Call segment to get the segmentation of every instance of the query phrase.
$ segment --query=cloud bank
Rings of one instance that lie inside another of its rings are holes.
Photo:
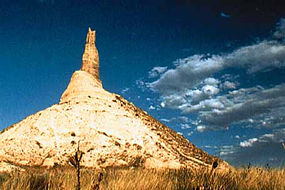
[[[277,127],[284,126],[285,110],[285,83],[280,83],[277,85],[268,87],[261,84],[255,84],[252,87],[242,88],[243,82],[238,82],[233,74],[229,73],[217,78],[213,77],[229,69],[242,69],[249,76],[259,73],[263,73],[285,68],[285,45],[284,41],[285,35],[285,19],[281,19],[273,35],[270,40],[266,40],[247,46],[241,47],[230,53],[217,55],[193,55],[187,58],[179,59],[174,62],[174,68],[158,67],[153,68],[149,73],[150,78],[158,77],[158,79],[147,84],[147,87],[160,95],[161,107],[180,110],[185,114],[198,114],[197,119],[197,131],[203,132],[209,130],[215,130],[224,129],[237,124],[242,124],[243,126],[262,127]]]
[[[231,131],[240,131],[240,134],[231,135],[229,142],[226,144],[218,146],[204,146],[232,164],[237,165],[248,163],[264,165],[268,163],[277,166],[276,163],[284,163],[285,153],[281,144],[285,139],[285,79],[282,73],[285,73],[285,19],[281,19],[271,37],[265,40],[241,47],[229,53],[222,53],[214,55],[207,54],[201,55],[193,55],[173,62],[173,67],[154,67],[149,73],[149,79],[154,81],[148,82],[144,82],[142,86],[158,95],[159,106],[162,110],[166,108],[177,110],[186,118],[184,122],[172,119],[163,119],[166,123],[177,122],[180,126],[184,133],[190,136],[200,133],[200,135],[208,135],[207,131],[227,130],[234,127],[236,128]],[[258,131],[259,136],[252,133],[247,138],[244,134],[250,131]],[[263,77],[265,77],[264,81],[259,79]]]
[[[252,45],[240,48],[229,54],[220,56],[221,55],[211,55],[210,57],[205,55],[194,55],[183,59],[179,59],[174,62],[176,66],[174,69],[168,69],[165,73],[161,75],[159,79],[155,81],[150,83],[149,86],[152,90],[156,91],[163,95],[171,94],[178,92],[182,92],[192,88],[199,84],[204,79],[211,76],[211,75],[227,68],[242,68],[246,69],[248,73],[253,73],[261,71],[270,70],[274,68],[280,68],[285,66],[285,45],[276,41],[264,41],[257,44]]]

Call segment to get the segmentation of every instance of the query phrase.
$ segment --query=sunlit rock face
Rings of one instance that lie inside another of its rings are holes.
[[[85,49],[82,58],[82,65],[81,70],[89,73],[93,76],[94,76],[96,80],[98,80],[99,83],[101,83],[99,75],[99,56],[98,51],[95,45],[96,36],[95,31],[92,31],[89,27],[88,33],[86,39]]]
[[[180,168],[182,167],[194,169],[199,168],[211,169],[213,165],[218,165],[217,170],[222,170],[230,168],[228,164],[222,160],[208,154],[196,147],[185,138],[161,123],[119,95],[107,91],[102,88],[102,84],[99,77],[99,58],[97,50],[95,46],[95,32],[89,29],[84,52],[81,70],[75,71],[67,88],[63,94],[59,103],[39,112],[29,116],[20,122],[9,127],[0,133],[0,171],[9,171],[18,167],[25,166],[44,166],[51,167],[57,165],[65,165],[69,164],[69,158],[74,155],[78,147],[84,154],[81,163],[82,166],[98,168],[112,166],[140,166],[148,168]]]

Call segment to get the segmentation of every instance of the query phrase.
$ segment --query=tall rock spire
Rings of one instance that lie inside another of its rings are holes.
[[[96,93],[98,93],[98,90],[101,91],[97,88],[102,88],[102,83],[99,76],[99,56],[98,51],[95,45],[95,40],[96,38],[95,33],[95,29],[93,32],[89,27],[88,32],[86,39],[85,49],[82,58],[82,65],[80,71],[75,71],[66,90],[64,92],[61,97],[60,103],[71,101],[83,101],[86,97],[91,96],[96,96]]]
[[[99,56],[98,51],[95,45],[96,35],[95,36],[95,31],[96,30],[92,31],[89,26],[88,33],[86,39],[85,49],[82,58],[82,65],[81,70],[89,73],[92,75],[101,83],[99,73]]]

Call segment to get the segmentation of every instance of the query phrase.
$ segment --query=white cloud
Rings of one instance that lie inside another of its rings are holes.
[[[219,93],[219,89],[213,86],[210,85],[206,85],[202,87],[202,89],[203,93],[204,93],[210,96],[215,95]]]
[[[206,99],[208,100],[204,100],[195,105],[185,104],[180,106],[179,108],[185,113],[190,113],[202,111],[211,111],[215,109],[216,112],[218,112],[220,111],[216,109],[222,109],[224,108],[224,104],[220,101],[217,99]]]
[[[123,94],[129,91],[131,89],[127,88],[123,88],[125,89],[121,90],[121,94],[122,92]]]
[[[181,129],[188,129],[192,127],[190,125],[186,123],[187,124],[181,124]]]
[[[204,126],[197,126],[196,130],[199,132],[204,132],[206,129],[206,127]]]
[[[149,87],[147,85],[143,80],[139,79],[140,80],[136,80],[136,84],[138,88],[139,88],[143,91],[144,91]]]
[[[232,145],[224,145],[226,146],[221,146],[219,150],[219,155],[221,156],[225,156],[231,154],[233,154],[234,153],[236,148]]]
[[[167,67],[155,67],[150,71],[149,72],[149,78],[155,78],[162,74],[163,73],[167,70]]]
[[[189,118],[185,116],[180,116],[177,118],[180,122],[187,123],[189,122]]]
[[[206,78],[204,81],[204,83],[208,85],[215,86],[219,84],[220,82],[220,81],[214,78],[209,77],[211,78]]]
[[[190,90],[185,93],[185,97],[188,98],[190,98],[190,100],[192,104],[196,104],[203,100],[208,98],[208,95],[202,92],[201,90],[196,89],[194,90]]]
[[[196,55],[183,59],[176,60],[175,63],[177,65],[175,69],[170,69],[165,72],[159,79],[153,82],[148,85],[151,89],[160,93],[164,95],[185,91],[193,87],[209,76],[213,73],[218,71],[223,68],[223,59],[219,56],[213,56],[210,58],[203,59],[204,55]]]
[[[193,133],[193,131],[192,131],[188,133],[187,132],[187,136],[191,136]]]
[[[170,123],[170,120],[165,118],[161,118],[163,119],[160,119],[160,121],[168,123],[169,121]]]
[[[149,106],[149,110],[155,110],[155,107],[151,105]]]
[[[223,83],[223,87],[226,89],[235,89],[237,87],[236,83],[230,82],[231,81],[226,81]]]
[[[160,106],[180,110],[184,113],[199,113],[196,125],[202,125],[206,126],[206,130],[215,130],[224,129],[237,122],[243,122],[243,126],[256,127],[276,127],[285,125],[285,84],[281,84],[267,89],[258,86],[250,88],[243,88],[235,90],[223,95],[212,97],[209,95],[215,95],[219,91],[214,87],[208,87],[201,90],[189,90],[186,95],[175,94],[163,97],[162,98],[163,100]],[[208,95],[204,93],[208,91]]]
[[[163,118],[159,120],[165,122],[169,123],[171,122],[180,124],[182,130],[183,129],[188,129],[192,127],[190,125],[191,123],[188,117],[183,116],[179,116],[177,117],[173,117],[169,119]]]
[[[181,105],[185,103],[186,103],[186,99],[182,96],[177,94],[172,94],[174,95],[171,95],[163,97],[163,102],[161,103],[161,107],[166,107],[174,109],[176,109]]]
[[[200,113],[200,118],[202,121],[202,123],[210,128],[214,128],[218,129],[229,125],[235,122],[242,121],[247,122],[253,125],[254,123],[253,117],[258,117],[254,119],[261,121],[260,117],[267,119],[267,123],[272,123],[272,126],[278,127],[280,125],[284,124],[285,114],[284,110],[285,108],[285,84],[279,85],[269,89],[260,89],[253,93],[249,91],[253,90],[252,88],[246,89],[242,89],[238,91],[233,95],[227,95],[221,96],[211,100],[211,101],[216,102],[216,110],[211,109],[207,112]],[[196,111],[201,111],[206,110],[201,106],[197,108],[196,107]],[[186,112],[193,112],[191,106],[189,109],[185,109]],[[212,108],[215,106],[208,106],[208,108]],[[228,100],[223,102],[220,100]],[[257,122],[256,124],[261,124]]]
[[[253,144],[254,143],[259,140],[256,138],[252,138],[245,141],[241,142],[240,141],[240,146],[243,147],[251,147]]]
[[[279,43],[275,41],[265,41],[252,45],[243,47],[238,49],[224,57],[223,62],[224,60],[224,65],[223,63],[224,68],[233,67],[235,67],[246,68],[249,73],[254,73],[260,71],[262,71],[266,69],[269,70],[273,68],[277,68],[284,67],[285,65],[285,45]]]

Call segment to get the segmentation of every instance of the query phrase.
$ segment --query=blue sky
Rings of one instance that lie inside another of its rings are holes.
[[[224,159],[235,165],[256,164],[282,166],[285,162],[285,152],[280,143],[285,141],[285,19],[284,2],[277,0],[273,3],[256,0],[252,3],[240,0],[230,2],[226,1],[197,1],[193,0],[165,1],[86,1],[49,0],[7,1],[0,1],[0,130],[23,119],[27,116],[58,102],[70,79],[72,73],[80,68],[86,32],[89,26],[96,31],[96,41],[100,56],[100,73],[104,88],[112,92],[118,93],[184,136],[200,148]]]

